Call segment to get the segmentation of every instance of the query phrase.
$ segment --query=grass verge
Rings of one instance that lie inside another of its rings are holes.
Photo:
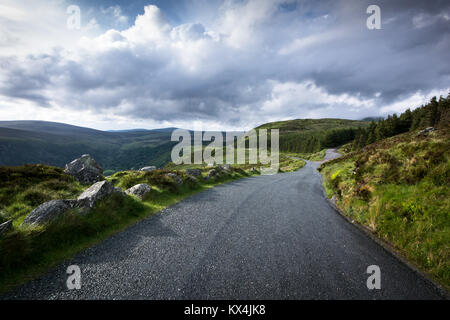
[[[44,227],[34,228],[21,226],[22,221],[33,208],[41,203],[52,199],[65,198],[75,198],[86,188],[76,182],[59,168],[37,165],[20,167],[2,167],[0,173],[6,182],[0,187],[0,196],[9,201],[2,201],[3,219],[13,219],[14,229],[0,239],[0,292],[5,292],[26,281],[36,278],[53,266],[98,243],[135,223],[196,193],[227,182],[259,174],[245,169],[247,165],[233,167],[230,173],[221,175],[215,179],[203,180],[210,168],[202,168],[202,178],[195,180],[188,176],[184,171],[163,169],[150,172],[132,171],[119,172],[106,179],[123,190],[139,183],[149,183],[153,190],[143,202],[129,196],[123,197],[116,195],[98,203],[93,211],[83,217],[74,210]],[[304,161],[284,158],[282,162],[284,172],[297,170],[304,166]],[[23,201],[30,190],[37,190],[44,195],[29,202]],[[183,184],[179,185],[165,174],[169,172],[175,173],[183,179]],[[16,196],[8,198],[14,192]]]
[[[336,195],[337,204],[341,211],[353,220],[367,227],[375,234],[392,245],[399,253],[448,289],[450,289],[450,190],[450,135],[448,130],[439,130],[424,137],[417,137],[417,131],[393,137],[368,146],[358,152],[350,153],[341,158],[324,163],[319,169],[324,177],[324,187],[328,197]]]

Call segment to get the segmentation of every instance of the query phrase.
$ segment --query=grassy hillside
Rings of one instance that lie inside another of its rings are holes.
[[[324,177],[324,185],[328,196],[336,195],[338,207],[352,219],[369,228],[380,237],[389,242],[406,257],[449,289],[450,286],[450,129],[446,127],[420,137],[417,130],[385,139],[369,145],[358,151],[348,153],[343,157],[323,164],[319,169]]]
[[[38,121],[0,121],[0,165],[46,164],[61,167],[83,154],[89,153],[101,163],[107,174],[120,170],[135,169],[149,165],[162,166],[170,160],[170,151],[175,143],[170,141],[171,131],[159,130],[147,130],[116,132],[107,132],[57,123]]]
[[[10,219],[14,220],[15,225],[19,225],[30,211],[39,205],[47,201],[58,199],[65,199],[74,198],[82,192],[83,188],[72,176],[65,174],[61,168],[53,167],[45,165],[27,165],[18,167],[0,167],[0,223]]]
[[[0,121],[0,165],[14,166],[28,164],[45,164],[61,167],[81,155],[87,153],[94,157],[103,167],[107,176],[117,171],[135,169],[150,165],[161,167],[169,162],[171,151],[176,142],[171,142],[170,137],[173,128],[150,130],[103,131],[57,123],[41,121]],[[358,121],[339,119],[303,119],[269,123],[256,128],[263,129],[280,128],[280,148],[281,152],[310,153],[317,152],[325,148],[338,146],[353,139],[355,128],[366,127],[370,124],[365,121]]]
[[[35,277],[53,265],[72,256],[81,250],[101,241],[107,237],[146,217],[195,193],[225,182],[259,174],[250,170],[254,165],[234,165],[229,174],[222,174],[216,179],[200,179],[194,180],[184,173],[185,166],[176,166],[172,164],[166,168],[149,172],[135,171],[126,171],[118,172],[106,179],[124,190],[139,183],[146,183],[152,186],[151,195],[141,202],[131,196],[123,197],[116,195],[100,202],[92,212],[85,216],[81,215],[74,209],[63,217],[43,227],[30,227],[21,225],[25,217],[37,206],[52,199],[60,199],[77,198],[88,186],[82,186],[60,168],[44,165],[31,165],[11,167],[0,167],[0,223],[13,219],[13,230],[0,238],[0,292],[31,278]],[[283,156],[281,160],[282,171],[295,171],[306,165],[304,161]],[[175,184],[174,180],[165,175],[170,172],[176,173],[183,181],[182,185]],[[196,166],[201,168],[203,178],[207,175],[211,167]]]
[[[338,146],[353,140],[356,132],[356,128],[365,128],[369,126],[371,122],[351,120],[342,119],[299,119],[295,120],[281,121],[264,124],[255,129],[280,129],[280,151],[286,152],[307,153],[314,153],[326,148],[330,148]]]

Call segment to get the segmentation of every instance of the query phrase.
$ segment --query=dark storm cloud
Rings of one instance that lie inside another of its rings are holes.
[[[54,51],[52,56],[30,56],[21,61],[8,57],[2,65],[3,78],[0,87],[0,93],[5,96],[31,100],[42,106],[53,104],[75,109],[90,110],[101,113],[109,112],[134,119],[150,119],[158,121],[189,121],[198,119],[236,125],[254,124],[259,121],[308,116],[359,117],[383,113],[380,108],[409,98],[419,92],[423,93],[449,89],[450,67],[447,56],[450,51],[450,3],[445,1],[234,1],[224,3],[213,12],[208,22],[197,21],[195,16],[179,26],[172,26],[157,7],[148,7],[131,28],[122,32],[111,30],[94,39],[84,39],[75,52]],[[373,3],[381,7],[382,30],[368,30],[366,26],[366,8]],[[205,12],[200,12],[198,17],[205,17]]]

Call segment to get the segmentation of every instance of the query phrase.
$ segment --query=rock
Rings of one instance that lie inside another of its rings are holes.
[[[149,172],[153,171],[157,169],[156,166],[147,166],[142,168],[138,171],[145,171]]]
[[[69,210],[75,207],[76,203],[76,200],[51,200],[40,205],[36,208],[27,216],[23,222],[23,225],[29,225],[38,226],[43,225],[52,221],[62,216]]]
[[[106,181],[102,181],[94,184],[83,192],[77,199],[77,207],[82,208],[94,208],[97,202],[107,197],[117,191],[110,182]]]
[[[79,158],[74,160],[68,164],[66,164],[64,172],[65,172],[73,176],[75,179],[84,184],[89,184],[94,183],[101,180],[102,178],[103,171],[99,164],[89,155],[85,154]]]
[[[417,135],[420,136],[425,136],[429,134],[427,133],[434,131],[438,129],[432,127],[428,127],[424,129],[420,131],[419,131]]]
[[[185,172],[186,174],[196,177],[198,177],[202,175],[202,171],[199,169],[186,169]]]
[[[223,168],[225,171],[229,171],[229,173],[232,169],[231,170],[231,165],[229,164],[225,164]]]
[[[151,186],[148,185],[148,184],[142,183],[144,184],[139,184],[134,186],[130,188],[125,191],[126,193],[127,194],[135,196],[142,200],[149,194],[151,190]]]
[[[198,180],[195,176],[188,174],[187,175],[187,179],[194,183],[197,183],[198,181]]]
[[[219,175],[218,171],[215,169],[213,169],[208,172],[208,177],[209,179],[218,177]]]
[[[183,184],[183,180],[177,175],[173,173],[170,173],[166,174],[166,176],[171,178],[172,179],[179,185]]]
[[[5,234],[11,230],[12,230],[12,220],[10,220],[5,222],[1,224],[0,225],[0,235],[1,237],[4,233]]]

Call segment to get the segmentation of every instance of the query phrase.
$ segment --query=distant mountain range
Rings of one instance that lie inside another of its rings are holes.
[[[108,174],[119,170],[138,169],[147,165],[162,166],[169,162],[172,148],[177,142],[170,142],[171,132],[177,128],[164,128],[151,130],[139,129],[104,131],[60,123],[41,121],[0,121],[0,165],[17,165],[41,163],[62,167],[67,163],[83,154],[90,154],[99,162]],[[368,126],[370,122],[339,119],[300,119],[294,120],[275,122],[263,125],[257,128],[280,128],[280,147],[282,151],[308,152],[319,151],[323,146],[330,147],[352,139],[353,129]]]
[[[170,160],[170,152],[175,142],[170,141],[172,129],[140,130],[132,130],[112,132],[97,130],[60,123],[40,121],[0,121],[0,165],[22,165],[26,163],[43,163],[62,167],[67,163],[83,154],[91,154],[105,169],[114,171],[127,169],[138,168],[148,165],[162,166]]]

